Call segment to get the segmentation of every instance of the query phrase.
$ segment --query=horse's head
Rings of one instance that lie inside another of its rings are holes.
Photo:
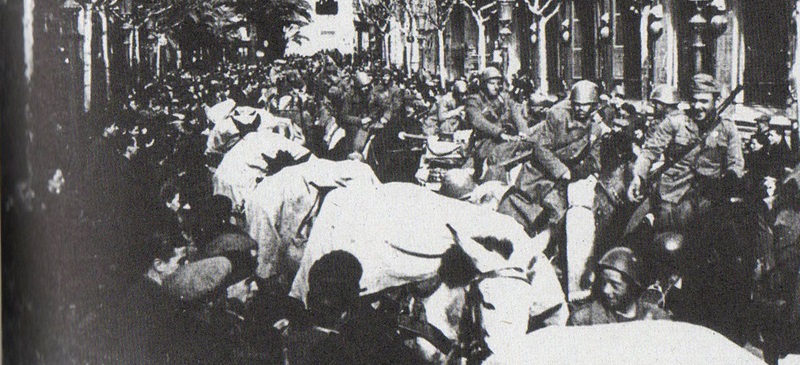
[[[479,325],[485,330],[487,345],[492,352],[505,351],[503,343],[512,337],[523,336],[527,333],[530,318],[547,313],[548,318],[542,320],[546,324],[565,324],[567,316],[564,295],[551,264],[541,253],[541,249],[549,240],[549,230],[525,242],[512,242],[508,239],[489,236],[461,237],[450,227],[456,241],[443,255],[439,273],[441,284],[431,295],[423,299],[426,313],[426,320],[453,341],[463,337],[462,318],[467,304],[466,289],[473,283],[483,299],[483,303],[470,303],[477,306],[483,320]],[[434,363],[444,363],[448,357],[421,338],[417,342],[424,357]]]

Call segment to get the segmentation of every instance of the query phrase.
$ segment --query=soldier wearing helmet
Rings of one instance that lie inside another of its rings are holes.
[[[451,91],[439,97],[432,109],[430,115],[426,120],[424,131],[426,135],[433,135],[438,132],[447,133],[452,133],[465,127],[463,123],[465,115],[465,105],[468,88],[466,81],[462,80],[457,80],[452,86]]]
[[[474,151],[475,165],[479,166],[491,156],[490,164],[502,161],[506,158],[507,153],[494,150],[504,142],[512,141],[515,136],[526,131],[527,125],[517,107],[512,109],[512,100],[502,93],[503,77],[500,71],[493,67],[488,67],[480,73],[480,90],[467,98],[465,110],[465,121],[475,130],[475,147]]]
[[[372,84],[372,78],[365,72],[359,71],[354,74],[353,86],[344,96],[339,114],[338,123],[346,129],[348,153],[362,153],[366,144],[369,128],[378,123],[385,124],[390,120],[393,110],[394,98],[374,92]]]
[[[576,83],[571,90],[570,99],[560,102],[548,110],[544,121],[533,128],[531,138],[534,142],[534,161],[525,162],[514,186],[529,196],[511,196],[502,202],[499,211],[514,217],[529,230],[538,230],[546,227],[533,227],[531,222],[546,222],[552,226],[557,226],[566,213],[566,184],[558,183],[585,178],[600,170],[600,155],[601,137],[609,129],[603,123],[596,110],[598,102],[598,87],[595,83],[583,80]]]
[[[650,182],[657,186],[657,192],[653,198],[657,204],[655,224],[657,231],[672,230],[684,231],[693,217],[712,207],[709,203],[719,200],[717,194],[725,189],[718,183],[736,181],[744,175],[744,163],[742,141],[734,124],[729,120],[723,120],[717,123],[716,106],[719,90],[712,76],[705,74],[698,74],[692,78],[692,107],[688,115],[674,110],[668,112],[658,124],[654,126],[652,133],[646,140],[634,168],[634,176],[628,190],[628,198],[635,203],[644,199],[641,189],[643,181],[647,179],[651,165],[663,155],[670,165],[657,181]],[[676,102],[673,89],[659,86],[652,94],[657,110],[666,110],[667,106]]]
[[[640,262],[631,249],[623,247],[617,247],[608,251],[597,263],[596,276],[599,280],[595,283],[592,300],[572,313],[568,323],[575,326],[591,325],[626,322],[641,320],[667,320],[671,317],[666,311],[650,303],[643,301],[641,297],[643,289],[640,277],[641,266]]]
[[[651,94],[650,99],[653,105],[654,113],[654,117],[657,123],[673,114],[681,114],[680,110],[677,108],[679,101],[677,90],[671,86],[666,84],[662,84],[655,87]]]

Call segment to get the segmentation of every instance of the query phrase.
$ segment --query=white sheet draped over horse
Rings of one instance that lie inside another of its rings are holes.
[[[381,184],[368,165],[352,160],[336,162],[322,159],[312,159],[307,162],[285,168],[261,181],[256,188],[244,197],[245,229],[258,243],[258,266],[255,273],[262,279],[280,275],[290,284],[304,251],[310,230],[319,208],[323,194],[330,190],[342,187],[370,186]]]
[[[441,196],[415,184],[391,183],[368,188],[338,189],[328,194],[311,232],[298,273],[294,281],[290,295],[305,300],[308,290],[307,275],[312,264],[325,254],[335,250],[345,250],[357,257],[362,264],[364,272],[360,283],[366,295],[386,289],[435,277],[441,263],[440,255],[457,243],[472,259],[479,271],[486,273],[509,268],[522,268],[524,281],[502,275],[480,281],[478,288],[489,306],[482,306],[483,326],[487,333],[486,341],[491,351],[500,351],[511,338],[524,336],[528,329],[529,318],[556,308],[547,324],[565,324],[568,314],[564,295],[551,264],[541,253],[548,239],[531,239],[513,219],[485,208]],[[472,238],[488,236],[513,243],[513,252],[508,259],[486,249]],[[426,312],[431,312],[427,320],[447,335],[455,333],[448,323],[433,323],[443,309],[441,305],[434,309],[426,302]],[[458,237],[449,229],[448,225],[453,228]]]
[[[765,364],[760,359],[718,333],[704,327],[681,322],[661,321],[639,321],[626,323],[573,327],[553,326],[541,329],[516,339],[507,347],[517,350],[503,353],[497,351],[483,363],[487,365],[522,365],[532,364],[565,365],[583,364],[604,365],[638,364],[649,365],[726,365],[730,364],[745,365]]]
[[[256,131],[248,134],[231,149],[225,155],[213,175],[213,184],[214,194],[224,195],[232,199],[234,208],[241,209],[245,196],[256,187],[258,178],[267,177],[268,162],[265,158],[275,159],[279,152],[287,153],[292,159],[297,160],[308,155],[310,151],[298,143],[270,131]]]

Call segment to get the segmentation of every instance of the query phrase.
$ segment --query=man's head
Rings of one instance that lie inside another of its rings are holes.
[[[337,250],[324,255],[312,265],[308,275],[309,290],[308,295],[308,308],[323,325],[333,323],[340,318],[341,314],[349,310],[355,305],[361,291],[359,283],[363,272],[362,266],[357,258],[348,252]]]
[[[370,84],[372,80],[370,76],[365,72],[359,71],[354,74],[354,82],[356,89],[364,93],[365,93],[369,90]]]
[[[141,265],[147,268],[142,270],[154,281],[159,284],[163,283],[163,279],[175,272],[178,268],[186,262],[187,248],[185,242],[177,235],[173,233],[169,233],[157,232],[145,242],[142,248],[144,250]]]
[[[770,128],[767,137],[770,145],[775,145],[780,144],[783,138],[783,133],[777,128]]]
[[[756,125],[757,130],[756,131],[757,134],[767,134],[770,126],[770,121],[771,117],[768,115],[764,114],[755,119]]]
[[[604,255],[598,263],[598,273],[601,280],[599,289],[601,290],[601,299],[607,308],[619,311],[627,310],[636,300],[641,291],[641,285],[638,279],[639,273],[639,262],[630,248],[618,247],[610,250]]]
[[[468,91],[468,86],[465,80],[457,80],[454,84],[452,90],[453,98],[457,101],[463,100]]]
[[[381,75],[381,84],[385,86],[387,86],[391,84],[392,80],[392,73],[390,69],[386,68],[382,70]]]
[[[498,96],[501,90],[503,84],[502,75],[500,71],[496,68],[492,67],[488,67],[482,71],[481,76],[481,83],[483,91],[491,98],[494,98]]]
[[[719,89],[714,78],[710,75],[701,73],[696,75],[692,79],[692,84],[691,88],[692,94],[691,106],[693,119],[697,122],[706,122],[716,117],[716,100],[720,93]]]
[[[570,97],[573,115],[572,115],[574,119],[582,121],[587,119],[591,113],[597,106],[599,93],[599,87],[593,82],[585,80],[581,80],[574,84],[571,90]]]
[[[655,114],[659,117],[663,117],[669,109],[673,109],[678,106],[679,100],[677,90],[671,86],[666,84],[662,84],[655,87],[651,94],[650,98],[653,103]]]

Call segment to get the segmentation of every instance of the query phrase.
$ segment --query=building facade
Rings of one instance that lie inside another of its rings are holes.
[[[444,38],[446,78],[451,80],[484,66],[494,64],[506,68],[507,74],[528,73],[547,92],[563,92],[576,81],[586,79],[596,81],[607,89],[624,90],[628,99],[646,99],[655,84],[669,84],[677,87],[683,98],[688,97],[689,80],[694,73],[703,72],[716,76],[725,96],[738,85],[743,85],[743,92],[736,97],[733,110],[750,119],[761,113],[781,114],[796,120],[797,98],[794,74],[800,74],[800,67],[796,67],[798,2],[793,0],[473,0],[457,2],[451,11]],[[437,73],[436,42],[432,37],[421,42],[423,51],[415,57],[415,66]],[[476,17],[475,9],[488,10]]]

